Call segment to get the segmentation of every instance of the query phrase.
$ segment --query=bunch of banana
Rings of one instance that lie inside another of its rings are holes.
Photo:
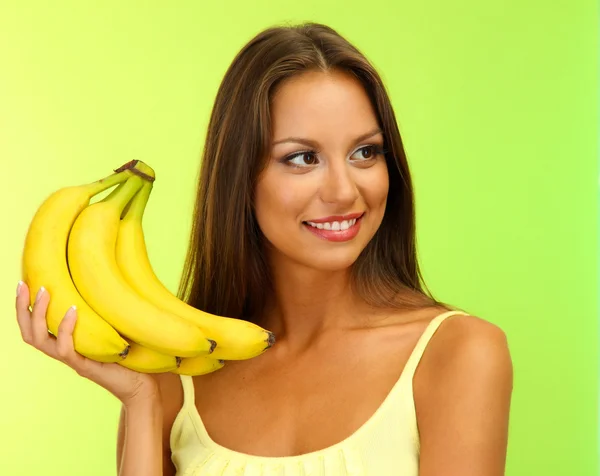
[[[143,215],[154,184],[155,174],[151,167],[140,161],[131,161],[101,180],[81,185],[65,187],[51,194],[42,204],[34,215],[26,236],[22,260],[23,279],[31,289],[32,305],[37,289],[43,286],[49,291],[50,301],[46,315],[49,332],[56,335],[60,321],[69,307],[76,304],[78,317],[73,335],[75,350],[86,357],[102,362],[114,362],[140,372],[171,372],[187,375],[202,375],[222,368],[225,360],[251,359],[265,351],[275,343],[273,334],[247,321],[209,314],[187,304],[170,292],[156,276],[149,261],[142,226]],[[92,198],[113,187],[112,191],[103,199],[91,204]]]

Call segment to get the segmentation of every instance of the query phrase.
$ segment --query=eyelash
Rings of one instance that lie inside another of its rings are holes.
[[[303,168],[311,166],[309,165],[302,166],[291,164],[291,161],[296,158],[305,154],[312,154],[317,155],[318,152],[314,150],[306,150],[302,151],[296,152],[283,158],[282,162],[291,167],[298,168]],[[372,157],[367,159],[363,159],[363,161],[367,161],[372,160],[378,156],[386,154],[387,150],[380,145],[376,144],[369,144],[356,149],[352,155],[356,154],[355,153],[367,148],[372,148],[374,153]]]

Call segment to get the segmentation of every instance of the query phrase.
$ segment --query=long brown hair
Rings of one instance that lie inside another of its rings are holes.
[[[310,70],[328,71],[334,68],[352,74],[360,81],[373,104],[384,136],[390,185],[385,214],[381,226],[354,265],[352,271],[354,288],[369,303],[379,306],[415,308],[441,304],[426,290],[417,261],[413,188],[404,149],[392,106],[380,76],[369,62],[357,49],[330,27],[308,22],[298,26],[270,28],[258,34],[238,53],[226,73],[218,91],[210,119],[202,160],[189,247],[178,295],[194,307],[218,315],[255,320],[265,305],[267,294],[272,288],[262,244],[264,239],[253,213],[254,186],[267,161],[271,140],[270,101],[275,90],[283,80]]]

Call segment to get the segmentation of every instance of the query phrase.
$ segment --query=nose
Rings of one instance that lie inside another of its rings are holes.
[[[341,209],[350,207],[359,198],[359,192],[356,184],[348,165],[344,163],[339,165],[329,166],[326,171],[323,181],[320,188],[320,197],[323,202],[336,205]]]

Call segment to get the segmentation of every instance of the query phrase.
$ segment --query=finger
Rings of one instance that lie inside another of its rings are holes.
[[[17,320],[22,337],[23,340],[28,344],[33,344],[33,334],[31,318],[31,314],[29,310],[30,299],[29,294],[29,288],[23,281],[19,281],[17,288],[17,294],[15,303]]]
[[[77,318],[77,311],[76,306],[71,306],[61,321],[58,328],[56,343],[56,357],[74,369],[79,374],[89,378],[89,373],[90,361],[76,351],[74,347],[74,342],[73,335]]]
[[[48,332],[48,328],[46,318],[46,314],[49,301],[49,292],[42,286],[38,291],[31,315],[32,328],[33,334],[33,345],[37,348],[46,352],[48,344],[51,339],[51,337]]]
[[[76,353],[74,348],[73,335],[77,317],[76,306],[71,306],[61,321],[58,328],[56,344],[56,348],[57,356],[66,363],[70,365],[77,363],[76,356],[78,355],[83,358],[83,357]]]

